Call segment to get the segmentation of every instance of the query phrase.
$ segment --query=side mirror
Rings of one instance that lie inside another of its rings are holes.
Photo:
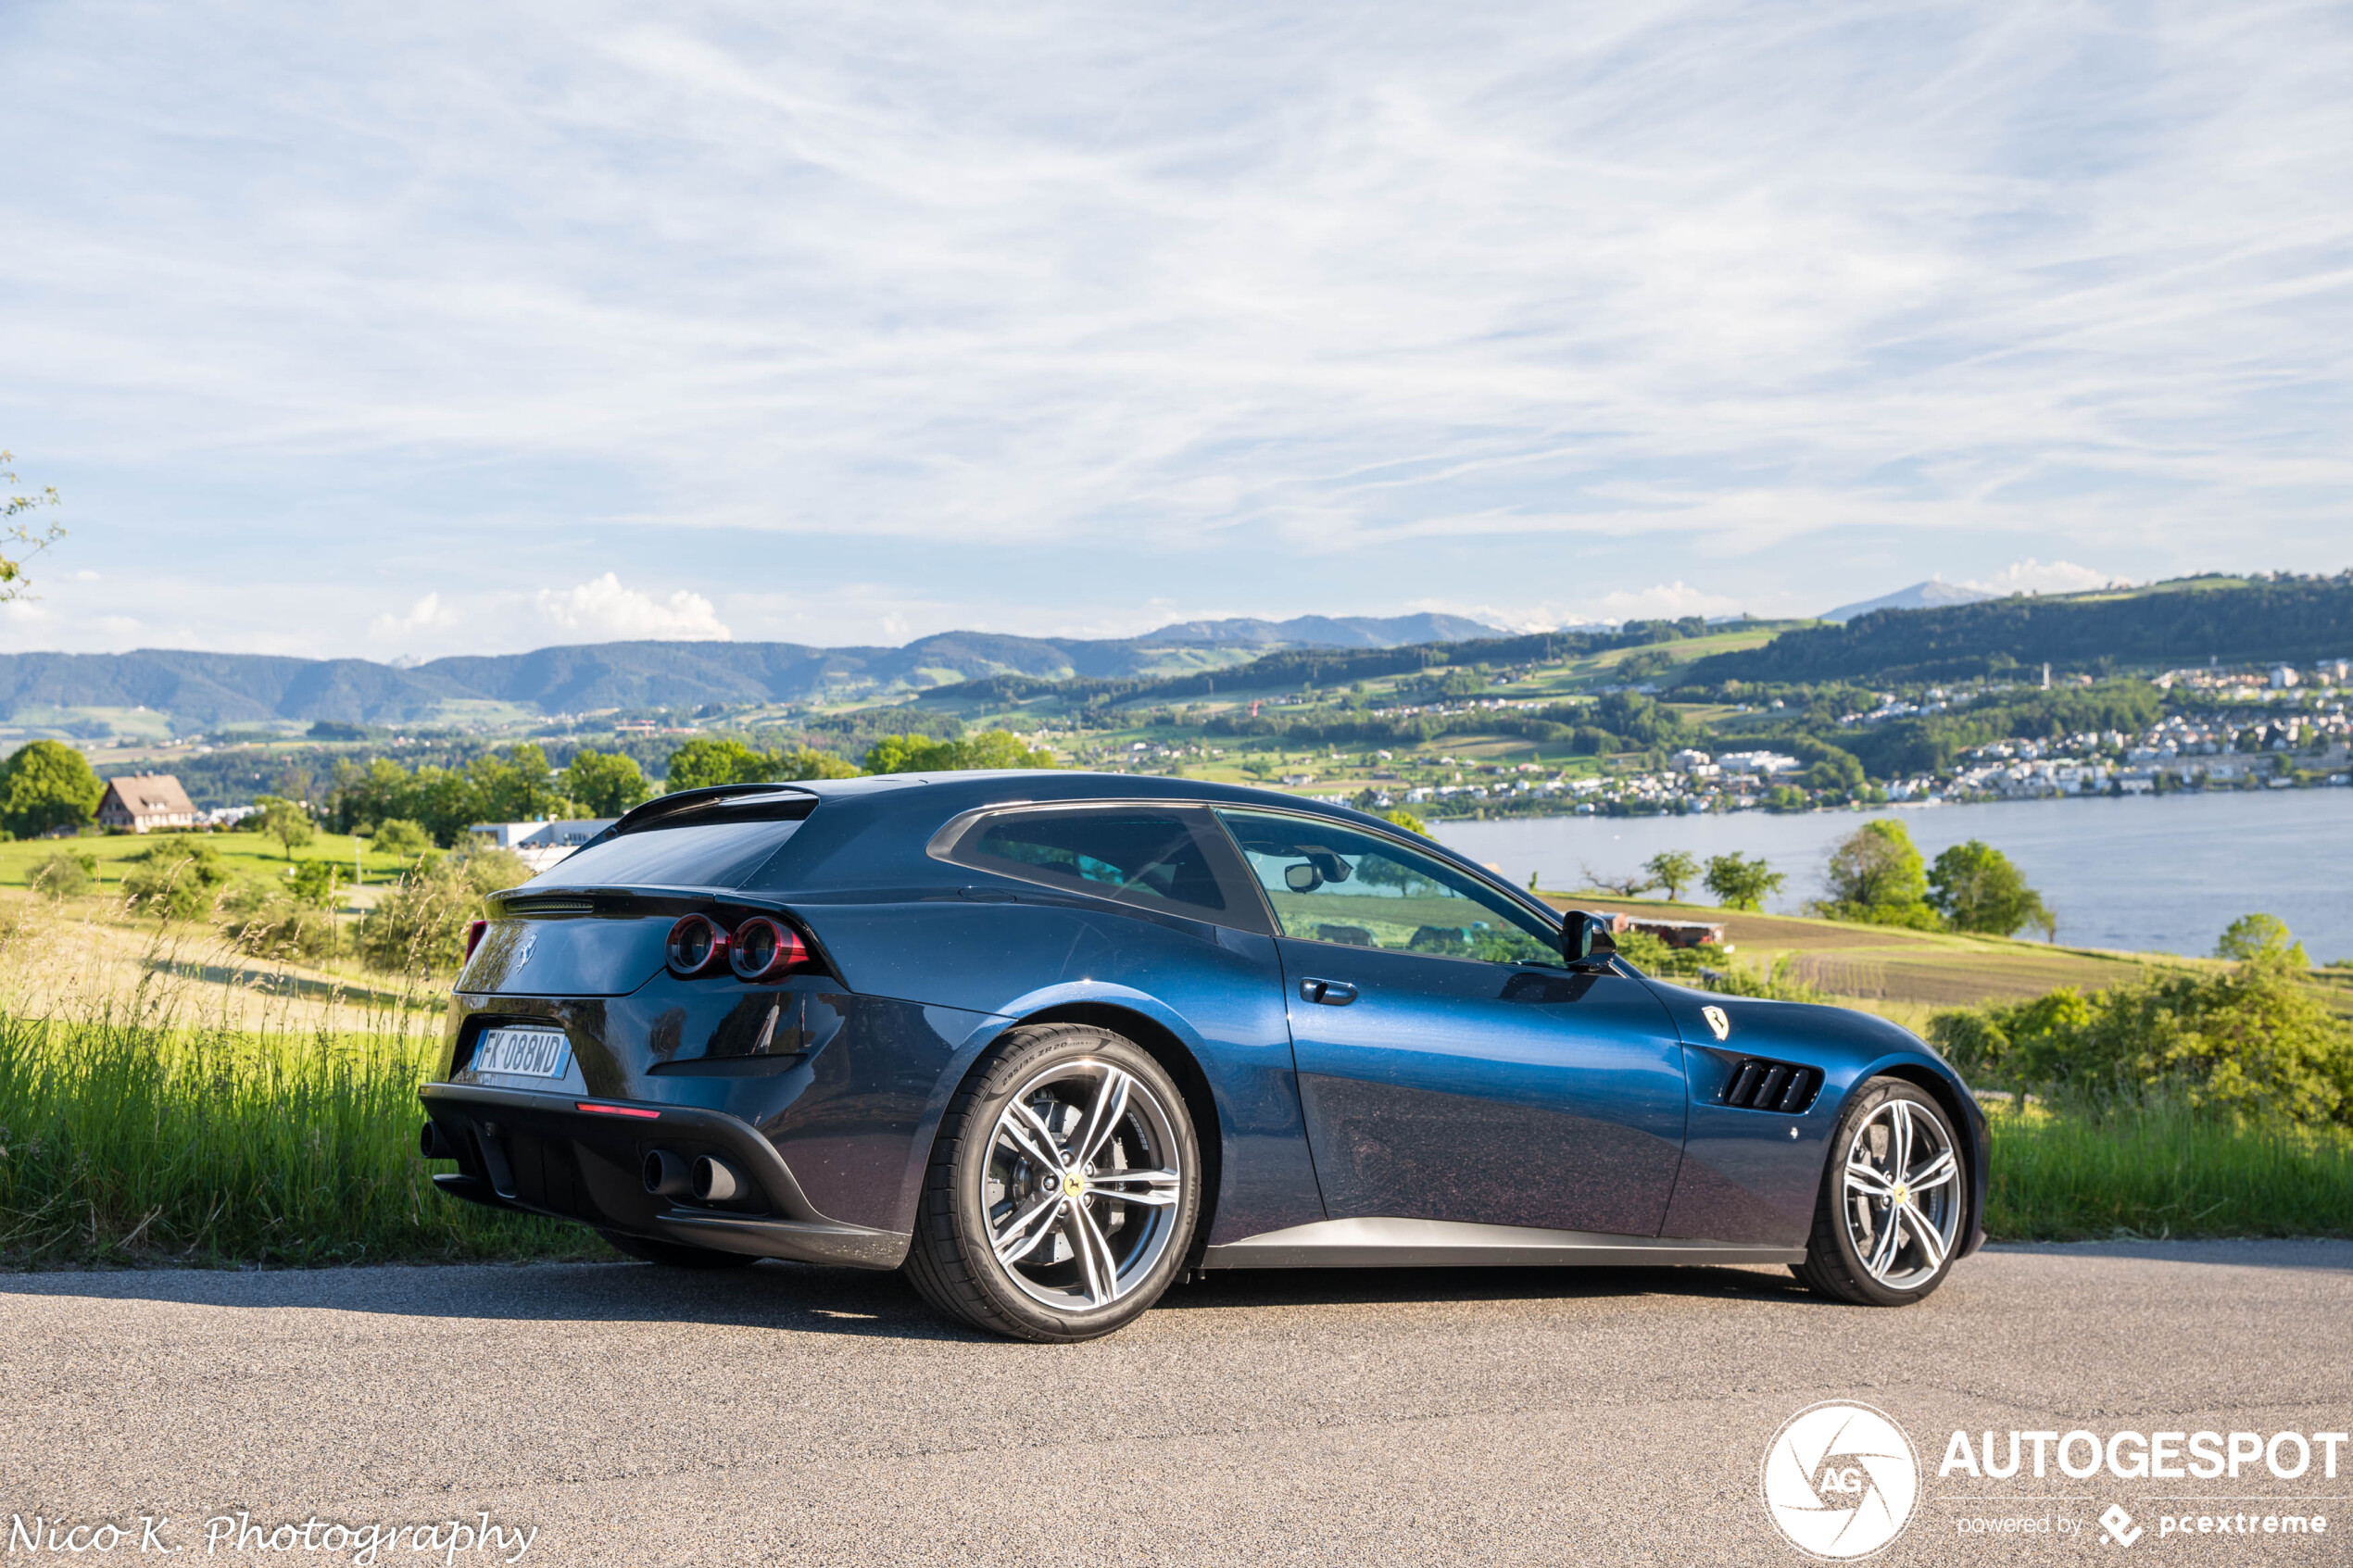
[[[1563,956],[1572,967],[1598,967],[1615,953],[1614,919],[1611,915],[1582,910],[1570,910],[1566,914],[1562,935]]]
[[[1291,892],[1302,894],[1312,893],[1325,884],[1326,877],[1316,864],[1302,862],[1286,866],[1284,872],[1285,884]]]

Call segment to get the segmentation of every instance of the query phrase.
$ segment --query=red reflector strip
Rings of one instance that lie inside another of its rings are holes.
[[[599,1104],[592,1102],[576,1102],[575,1109],[580,1111],[640,1119],[659,1119],[661,1113],[656,1110],[624,1106]]]

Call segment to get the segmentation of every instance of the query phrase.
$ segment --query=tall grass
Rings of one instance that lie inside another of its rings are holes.
[[[2191,1108],[2152,1094],[1998,1109],[1991,1113],[1992,1153],[1986,1227],[1995,1240],[2043,1240],[2353,1235],[2353,1135],[2342,1128],[2255,1123]]]
[[[254,1029],[185,1015],[192,991],[172,985],[175,960],[151,951],[144,977],[128,991],[44,1009],[0,1004],[0,1262],[11,1265],[158,1261],[304,1264],[598,1255],[604,1247],[585,1228],[480,1209],[435,1192],[415,1143],[422,1116],[415,1090],[438,1066],[439,1018],[417,1006],[311,1010],[316,1026]]]

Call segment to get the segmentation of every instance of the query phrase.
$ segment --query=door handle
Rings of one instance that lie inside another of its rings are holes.
[[[1350,983],[1306,978],[1300,983],[1300,995],[1307,1002],[1335,1006],[1346,1006],[1357,998],[1357,987]]]

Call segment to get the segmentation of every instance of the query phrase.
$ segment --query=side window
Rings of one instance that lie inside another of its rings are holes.
[[[1206,821],[1180,811],[1114,808],[1063,810],[1016,810],[983,818],[960,837],[948,858],[965,865],[1044,884],[1261,930],[1265,924],[1253,908],[1235,909],[1213,865]]]
[[[1556,928],[1464,872],[1380,838],[1311,819],[1220,809],[1216,814],[1232,834],[1274,909],[1284,936],[1512,964],[1562,965]]]

